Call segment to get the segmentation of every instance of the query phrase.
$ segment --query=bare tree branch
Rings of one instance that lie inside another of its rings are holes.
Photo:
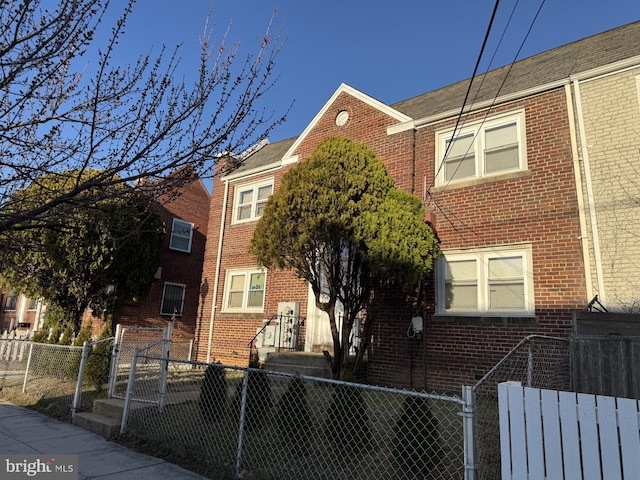
[[[180,45],[171,50],[164,47],[155,55],[143,55],[132,65],[114,65],[115,52],[135,0],[129,0],[106,43],[96,48],[94,38],[110,6],[109,0],[61,0],[55,3],[39,0],[0,0],[0,243],[6,249],[11,232],[46,225],[63,214],[72,216],[75,209],[104,200],[104,196],[85,193],[118,191],[107,187],[124,183],[155,199],[161,198],[195,176],[205,177],[213,174],[213,164],[221,153],[235,154],[266,138],[273,128],[285,120],[260,106],[277,78],[273,75],[276,58],[283,44],[282,31],[271,34],[273,18],[253,53],[240,57],[240,45],[227,45],[228,29],[219,44],[213,44],[208,19],[201,35],[201,50],[198,64],[185,75],[180,59]],[[42,203],[36,203],[23,193],[28,186],[51,174],[67,175],[72,187]],[[82,173],[90,169],[101,173],[89,178]],[[182,175],[168,175],[187,166]]]

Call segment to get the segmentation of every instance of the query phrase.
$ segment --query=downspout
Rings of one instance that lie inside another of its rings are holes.
[[[415,194],[416,188],[416,130],[415,127],[412,131],[412,177],[411,194]]]
[[[217,253],[216,266],[213,290],[212,305],[210,320],[207,349],[206,362],[210,363],[211,359],[211,355],[213,334],[213,330],[216,308],[220,275],[222,250],[223,248],[223,241],[225,229],[226,212],[228,203],[229,181],[225,180],[223,203],[219,239]]]
[[[594,255],[599,298],[602,303],[606,303],[606,299],[602,268],[602,263],[600,245],[597,223],[597,219],[591,175],[588,149],[586,139],[584,122],[581,98],[578,80],[572,80],[574,88],[580,138],[585,175],[585,179],[591,224],[591,234],[593,242]]]
[[[586,216],[582,186],[583,184],[580,163],[580,159],[578,153],[576,127],[572,94],[571,88],[571,84],[566,84],[565,89],[570,132],[572,155],[579,213],[580,229],[580,238],[582,245],[582,252],[585,271],[585,275],[587,302],[593,297],[593,289],[591,279],[591,265],[589,255],[589,249],[590,241],[587,230]]]

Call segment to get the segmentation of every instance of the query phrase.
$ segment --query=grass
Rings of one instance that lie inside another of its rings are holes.
[[[311,382],[306,383],[311,423],[305,434],[310,440],[308,448],[302,451],[279,430],[277,420],[278,403],[290,380],[286,377],[271,376],[272,407],[265,413],[261,427],[243,435],[241,460],[243,478],[256,480],[281,478],[312,479],[320,478],[393,479],[417,478],[394,465],[393,450],[394,428],[402,408],[403,392],[393,393],[365,389],[364,396],[369,419],[372,440],[368,449],[356,455],[345,455],[331,449],[327,436],[333,433],[325,428],[325,421],[334,390],[332,384]],[[228,396],[222,417],[215,423],[205,421],[200,411],[198,396],[204,369],[170,369],[168,373],[167,403],[161,411],[156,405],[133,402],[126,433],[115,440],[140,452],[159,457],[210,478],[223,480],[235,478],[236,453],[238,445],[238,412],[233,400],[234,391],[242,384],[242,371],[227,370]],[[29,380],[27,393],[21,393],[21,380],[0,378],[0,397],[63,420],[68,420],[76,382],[50,378]],[[460,408],[456,402],[434,401],[444,460],[438,466],[438,470],[419,478],[440,479],[464,478]],[[82,410],[90,410],[93,399],[106,396],[104,390],[84,389]],[[135,389],[152,392],[157,390],[157,377],[141,375]]]

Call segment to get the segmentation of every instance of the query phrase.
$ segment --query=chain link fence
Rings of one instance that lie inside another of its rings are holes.
[[[160,340],[141,349],[136,345],[122,364],[127,373],[115,383],[125,399],[122,439],[132,446],[212,478],[387,479],[451,479],[474,478],[485,480],[500,478],[499,420],[497,386],[503,381],[519,381],[526,386],[558,390],[569,390],[569,342],[565,339],[531,335],[522,341],[471,389],[463,389],[463,398],[399,390],[261,370],[232,367],[166,358],[165,342]],[[114,338],[77,347],[35,343],[18,339],[0,339],[0,389],[2,398],[12,401],[21,395],[27,395],[38,410],[67,421],[71,411],[90,410],[94,399],[106,396]],[[82,357],[84,368],[81,382],[77,383]]]
[[[0,339],[0,385],[2,389],[2,397],[9,400],[28,397],[38,409],[57,418],[68,420],[77,382],[78,370],[81,358],[82,347],[39,343],[13,339]]]
[[[464,402],[461,398],[406,391],[254,369],[245,369],[213,364],[172,360],[142,354],[137,356],[128,387],[123,424],[122,438],[126,443],[214,479],[261,479],[284,478],[309,479],[465,479]],[[165,387],[158,379],[166,375]]]
[[[501,478],[501,469],[498,402],[498,384],[507,381],[518,381],[528,387],[557,390],[569,390],[569,340],[560,338],[533,335],[525,338],[517,345],[473,387],[476,418],[475,428],[477,477],[480,480],[493,480]]]
[[[0,339],[0,385],[2,398],[22,404],[30,404],[40,411],[62,420],[71,420],[72,411],[90,411],[95,398],[106,398],[111,355],[114,338],[87,343],[84,347],[80,346],[48,344],[15,339]],[[78,382],[80,366],[84,354],[86,357],[84,374]]]

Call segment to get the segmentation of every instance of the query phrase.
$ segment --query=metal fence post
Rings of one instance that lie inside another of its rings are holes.
[[[162,355],[163,359],[160,363],[159,388],[159,408],[162,413],[165,402],[166,392],[166,386],[168,371],[168,367],[172,334],[173,326],[173,320],[168,322],[167,328],[165,331],[166,338],[163,340],[162,347]]]
[[[89,354],[90,347],[88,342],[84,341],[81,355],[81,359],[79,367],[76,387],[73,401],[71,411],[72,418],[74,417],[80,406],[84,373]]]
[[[126,392],[120,431],[120,435],[124,433],[128,417],[131,399],[133,392],[133,385],[135,378],[135,374],[137,363],[138,350],[138,346],[134,346],[133,351],[129,374],[127,387]]]
[[[26,388],[28,376],[29,371],[32,357],[33,343],[31,341],[30,345],[28,357],[25,372],[22,390],[22,394],[26,392]]]
[[[534,359],[532,340],[529,340],[528,350],[527,369],[527,386],[531,388],[533,384]]]
[[[474,426],[475,422],[475,402],[473,388],[470,386],[462,386],[463,410],[461,414],[463,418],[464,461],[465,463],[465,480],[475,480],[477,467],[475,463],[475,456],[474,454],[475,444],[474,440],[475,430]]]
[[[236,478],[240,478],[241,467],[241,463],[243,439],[243,435],[245,418],[247,395],[249,374],[250,370],[248,368],[244,373],[242,388],[241,399],[239,422],[238,441],[237,445],[236,458]]]
[[[108,391],[108,398],[112,398],[115,392],[115,388],[117,379],[117,367],[119,363],[120,347],[119,343],[121,339],[121,325],[117,323],[116,329],[111,357],[109,374]]]

